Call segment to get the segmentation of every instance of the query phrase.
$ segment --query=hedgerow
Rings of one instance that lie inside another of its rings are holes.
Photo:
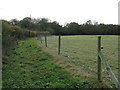
[[[7,54],[9,50],[9,48],[15,44],[18,40],[25,39],[30,37],[34,37],[38,35],[36,34],[39,32],[32,30],[27,30],[20,28],[22,27],[12,25],[9,23],[5,21],[2,21],[2,50],[3,56]]]

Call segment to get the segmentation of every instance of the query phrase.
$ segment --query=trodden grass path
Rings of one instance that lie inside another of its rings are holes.
[[[48,53],[43,51],[41,47],[37,44],[37,40],[34,38],[31,39],[24,40],[20,40],[16,46],[10,51],[10,55],[3,58],[3,72],[2,70],[3,87],[1,88],[88,88],[90,87],[89,83],[86,82],[88,81],[78,78],[79,77],[74,77],[67,71],[63,68],[61,67],[57,64],[55,62],[53,59],[55,58]]]

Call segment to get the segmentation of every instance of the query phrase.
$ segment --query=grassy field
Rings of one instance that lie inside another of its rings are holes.
[[[68,62],[79,67],[84,71],[80,73],[84,73],[86,72],[90,74],[92,79],[96,80],[97,78],[97,37],[99,36],[95,35],[80,35],[76,36],[62,36],[61,39],[61,56],[62,56],[67,59],[67,63]],[[113,71],[118,78],[118,36],[106,35],[101,35],[102,39],[102,46],[104,47],[102,51],[103,55],[107,58],[108,62],[110,65]],[[48,40],[48,47],[51,51],[51,55],[53,51],[57,53],[58,47],[58,36],[51,36],[47,38]],[[102,80],[111,86],[112,86],[113,83],[112,82],[109,75],[108,74],[102,62]],[[86,78],[90,78],[89,76]],[[44,37],[43,38],[44,40]],[[44,42],[43,43],[44,45]]]
[[[89,83],[85,80],[77,77],[72,76],[71,74],[62,67],[61,67],[54,61],[54,57],[50,55],[50,54],[43,51],[43,50],[38,44],[37,40],[34,38],[35,39],[20,40],[16,46],[16,47],[11,49],[9,56],[4,57],[2,61],[3,61],[3,67],[2,76],[3,84],[2,88],[88,88],[90,87]]]

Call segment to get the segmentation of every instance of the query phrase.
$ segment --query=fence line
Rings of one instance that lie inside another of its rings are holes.
[[[107,61],[104,57],[100,51],[98,54],[100,58],[104,63],[105,66],[107,70],[111,76],[111,77],[114,82],[116,86],[117,88],[118,86],[119,88],[120,84],[118,80],[110,67]]]
[[[101,46],[101,37],[99,35],[98,40],[98,80],[101,81],[101,60],[102,60],[106,68],[109,73],[117,88],[119,88],[119,90],[120,90],[120,84],[118,80],[112,70],[107,61],[104,57],[101,52],[102,47]],[[99,66],[100,66],[100,67],[99,68]]]
[[[99,36],[98,39],[98,56],[97,54],[98,58],[98,80],[101,81],[102,81],[101,76],[101,60],[102,60],[106,68],[109,73],[109,74],[114,82],[117,88],[119,88],[119,90],[120,90],[120,83],[118,79],[116,77],[112,70],[107,61],[104,57],[101,51],[102,48],[103,50],[103,47],[101,47],[101,36]],[[58,54],[60,54],[61,42],[61,35],[59,35],[58,38]],[[47,48],[47,37],[45,33],[45,45]],[[40,34],[41,44],[42,42],[42,38]]]

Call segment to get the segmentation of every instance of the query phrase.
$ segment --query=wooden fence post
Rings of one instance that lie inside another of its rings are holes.
[[[37,33],[37,40],[39,40],[39,35]]]
[[[118,90],[120,90],[120,61],[119,56],[118,59],[118,82],[119,80]],[[118,56],[120,55],[120,46],[118,46]],[[120,38],[119,35],[118,38]],[[119,3],[120,5],[120,2]]]
[[[45,33],[45,44],[47,48],[47,38]]]
[[[98,39],[98,80],[101,81],[102,81],[101,78],[101,60],[99,56],[99,52],[101,52],[101,36],[99,36]]]
[[[40,34],[40,40],[42,44],[42,36]]]
[[[61,44],[61,35],[59,35],[58,44],[58,54],[60,54],[60,50]]]

